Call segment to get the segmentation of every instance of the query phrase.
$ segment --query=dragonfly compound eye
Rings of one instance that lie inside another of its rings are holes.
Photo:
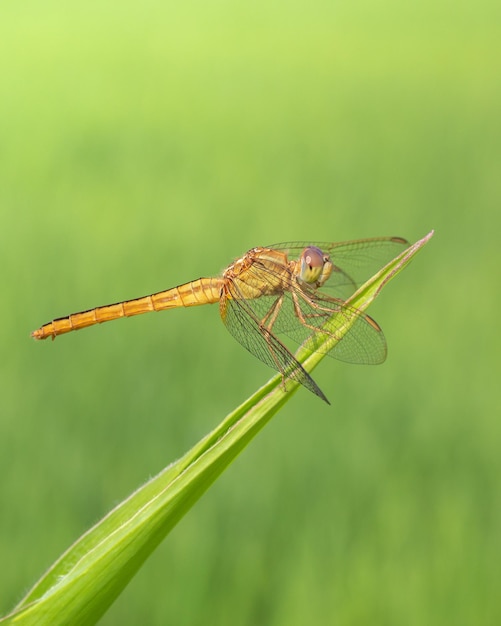
[[[310,246],[312,247],[305,248],[301,256],[301,262],[300,279],[305,282],[310,284],[318,281],[322,273],[325,261],[323,252],[318,247]]]

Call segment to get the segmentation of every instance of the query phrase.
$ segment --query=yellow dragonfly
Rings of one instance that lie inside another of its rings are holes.
[[[326,402],[327,398],[284,343],[285,336],[300,344],[307,339],[336,338],[336,330],[350,326],[349,331],[328,351],[328,355],[345,362],[364,364],[378,364],[386,359],[386,343],[381,328],[372,318],[344,302],[374,273],[408,246],[408,241],[399,237],[386,237],[334,243],[293,242],[253,248],[229,265],[220,277],[201,278],[158,293],[95,308],[55,319],[31,333],[35,339],[40,340],[119,318],[172,308],[218,303],[221,317],[229,332],[252,354],[270,367],[281,373],[284,385],[288,378],[297,381]],[[324,328],[329,319],[328,329]]]

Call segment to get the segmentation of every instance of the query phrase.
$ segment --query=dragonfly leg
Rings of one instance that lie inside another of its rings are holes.
[[[266,329],[271,332],[274,324],[277,318],[281,308],[283,301],[284,296],[282,293],[275,301],[259,324]]]
[[[269,337],[268,333],[272,333],[272,328],[280,311],[284,296],[282,293],[275,301],[261,321],[259,326],[269,332],[264,333],[265,337]],[[282,386],[285,392],[286,390],[286,376],[280,367],[272,349],[269,341],[267,338],[267,342],[270,348],[270,352],[275,363],[282,376]]]
[[[287,391],[286,383],[287,377],[286,373],[280,365],[271,344],[270,336],[271,336],[273,326],[280,312],[284,297],[283,293],[277,298],[261,321],[260,324],[264,336],[268,345],[277,370],[281,373],[282,380],[281,385],[284,391]]]
[[[315,302],[304,293],[300,294],[303,299],[313,308],[318,310],[319,312],[305,315],[301,309],[300,303],[298,298],[299,294],[295,291],[292,292],[292,297],[294,305],[294,310],[295,314],[303,326],[310,329],[316,333],[320,332],[334,339],[341,339],[336,334],[325,329],[321,329],[307,322],[307,318],[319,318],[317,317],[325,318],[325,313],[332,315],[336,312],[331,309],[326,307],[322,307]],[[339,313],[342,310],[341,307]]]

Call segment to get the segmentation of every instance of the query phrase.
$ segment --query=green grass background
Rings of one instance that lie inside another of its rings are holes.
[[[102,624],[250,625],[357,624],[493,624],[501,622],[501,418],[499,408],[499,244],[501,185],[501,12],[499,2],[399,2],[388,0],[346,2],[115,2],[5,1],[0,10],[0,476],[0,612],[5,614],[70,543],[141,483],[186,450],[273,373],[245,352],[224,329],[215,307],[173,311],[116,322],[38,345],[28,333],[53,317],[166,288],[220,270],[252,246],[291,240],[337,240],[382,235],[402,235],[414,241],[435,227],[434,239],[370,310],[386,333],[390,352],[385,366],[370,368],[323,362],[314,376],[333,404],[330,408],[302,389],[164,542],[103,619]]]

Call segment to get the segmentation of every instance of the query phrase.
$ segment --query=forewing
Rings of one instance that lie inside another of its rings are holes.
[[[295,242],[276,244],[267,247],[286,252],[290,259],[298,259],[304,248],[313,245],[328,253],[334,266],[332,274],[321,290],[329,295],[345,300],[380,269],[404,250],[409,245],[406,240],[396,237],[387,237],[356,240],[344,242]]]

